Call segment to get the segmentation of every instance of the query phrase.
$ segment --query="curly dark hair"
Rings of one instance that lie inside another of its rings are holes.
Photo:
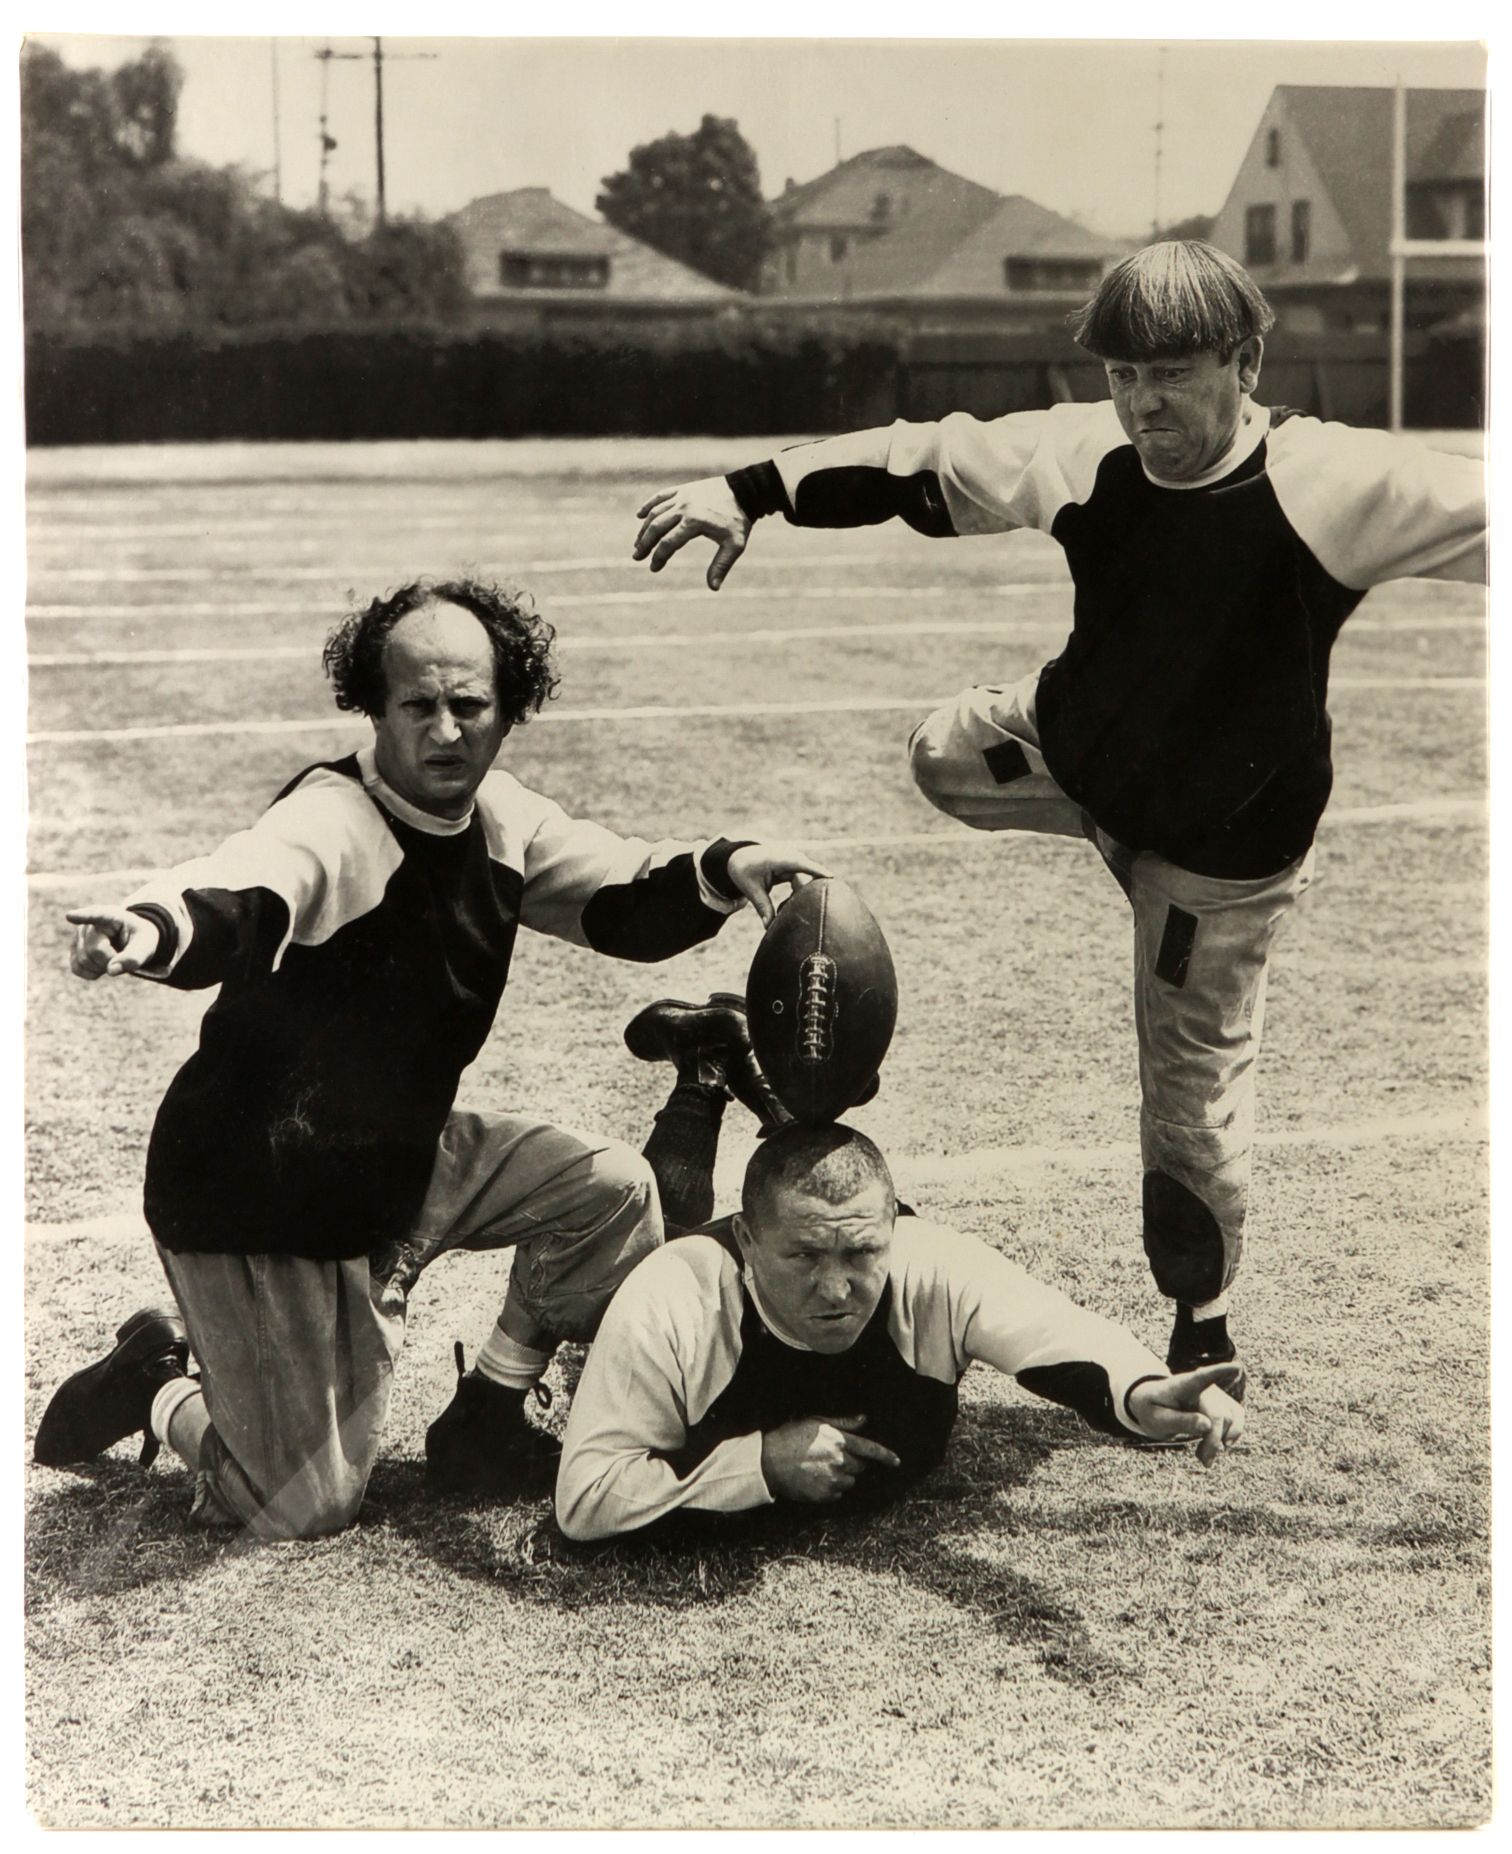
[[[383,715],[389,698],[382,657],[390,633],[403,618],[430,604],[455,604],[476,617],[490,638],[495,668],[495,692],[499,713],[511,728],[538,711],[556,693],[560,681],[552,654],[555,628],[537,613],[529,594],[466,576],[447,580],[417,579],[351,613],[327,638],[322,659],[339,708],[377,718]]]

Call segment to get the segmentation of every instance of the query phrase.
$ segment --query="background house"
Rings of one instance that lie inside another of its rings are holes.
[[[475,199],[448,220],[462,243],[475,321],[488,327],[535,327],[562,320],[637,317],[707,317],[749,299],[602,222],[579,213],[556,200],[545,187],[528,187]]]
[[[920,332],[1059,328],[1128,246],[1095,234],[1023,196],[1005,196],[944,168],[907,146],[895,145],[860,153],[803,186],[792,182],[772,204],[775,237],[762,282],[762,298],[808,310],[840,307],[879,312]]]
[[[1299,332],[1382,330],[1389,320],[1393,91],[1386,87],[1284,86],[1274,90],[1212,231],[1212,241],[1244,262],[1276,309],[1281,329]],[[1406,92],[1406,231],[1411,239],[1484,238],[1485,229],[1485,94],[1476,90],[1418,89]],[[1407,328],[1424,331],[1480,309],[1487,279],[1484,255],[1411,260],[1406,271]]]

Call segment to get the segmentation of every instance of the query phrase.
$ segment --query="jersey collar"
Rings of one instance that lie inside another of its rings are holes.
[[[1257,406],[1246,396],[1242,401],[1239,421],[1233,441],[1218,462],[1199,477],[1175,481],[1161,477],[1142,465],[1148,480],[1162,488],[1178,491],[1199,489],[1223,480],[1251,456],[1266,436],[1269,426],[1269,412]]]
[[[396,792],[381,776],[376,767],[375,747],[370,744],[357,751],[356,759],[359,773],[364,789],[392,815],[400,821],[425,833],[440,836],[452,836],[464,834],[472,821],[474,807],[470,805],[467,812],[457,820],[444,818],[415,806]]]
[[[770,1333],[783,1344],[793,1349],[809,1353],[815,1349],[791,1334],[773,1316],[759,1294],[752,1271],[742,1266],[741,1272],[744,1285],[758,1315]]]

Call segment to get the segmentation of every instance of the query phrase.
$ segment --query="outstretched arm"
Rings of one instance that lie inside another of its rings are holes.
[[[659,572],[688,542],[704,536],[716,544],[707,577],[710,588],[717,591],[745,549],[756,520],[779,513],[795,525],[831,528],[866,527],[898,518],[928,537],[997,532],[1038,522],[1040,498],[1029,471],[1043,431],[1043,414],[1026,412],[984,423],[960,414],[929,425],[904,422],[792,447],[773,459],[658,493],[642,505],[634,555]]]

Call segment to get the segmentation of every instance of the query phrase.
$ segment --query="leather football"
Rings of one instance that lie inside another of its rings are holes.
[[[817,879],[796,889],[766,929],[751,964],[746,993],[750,1037],[758,1062],[782,1104],[802,1123],[817,1124],[838,1119],[869,1091],[891,1041],[897,1010],[897,981],[890,950],[879,924],[854,889],[841,880]]]

